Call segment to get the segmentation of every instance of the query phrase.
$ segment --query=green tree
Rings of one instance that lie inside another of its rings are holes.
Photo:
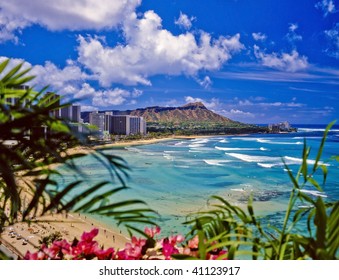
[[[74,146],[86,144],[87,135],[72,132],[70,125],[52,113],[69,104],[60,105],[60,100],[50,93],[46,94],[47,87],[39,91],[23,85],[33,80],[35,76],[28,76],[30,69],[22,69],[22,63],[8,70],[9,60],[0,63],[0,236],[4,226],[23,221],[30,221],[29,216],[42,216],[52,211],[57,212],[71,211],[103,215],[115,218],[118,223],[123,223],[131,230],[130,223],[152,223],[150,219],[154,212],[146,206],[144,202],[139,200],[115,201],[113,195],[127,188],[125,181],[128,176],[128,168],[126,162],[121,158],[107,153],[103,150],[92,150],[92,154],[108,171],[110,176],[107,180],[85,188],[86,177],[74,160],[87,155],[80,153],[70,153],[69,149]],[[50,168],[51,164],[64,164],[78,175],[78,179],[66,185],[59,184],[55,178],[62,175],[54,168]]]

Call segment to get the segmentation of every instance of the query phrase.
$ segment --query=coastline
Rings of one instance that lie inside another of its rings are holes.
[[[6,227],[0,238],[2,245],[8,249],[13,255],[23,259],[27,251],[36,252],[40,246],[39,242],[43,237],[60,232],[61,238],[66,240],[71,243],[75,238],[79,240],[83,232],[88,232],[95,228],[99,228],[99,233],[94,239],[100,246],[104,246],[105,249],[112,247],[116,250],[124,248],[129,239],[122,234],[119,230],[102,223],[93,218],[83,214],[75,213],[67,213],[63,214],[52,214],[43,216],[36,219],[32,219],[32,223],[22,222]]]
[[[194,139],[201,138],[216,137],[216,135],[209,135],[203,136],[205,135],[200,135],[180,136],[174,135],[172,136],[164,137],[160,138],[144,139],[128,141],[119,141],[117,142],[93,146],[94,150],[98,149],[115,148],[122,148],[128,146],[148,145],[157,143],[162,142],[175,140],[186,139]],[[222,135],[225,136],[233,136],[231,135]]]
[[[112,247],[116,250],[124,248],[126,243],[129,242],[129,238],[125,236],[119,228],[115,228],[99,220],[84,214],[70,212],[66,214],[52,214],[37,218],[30,223],[22,222],[6,227],[4,231],[0,236],[0,240],[3,246],[20,258],[23,258],[27,251],[35,252],[39,246],[39,241],[44,237],[57,232],[61,233],[62,239],[72,242],[75,238],[80,239],[83,232],[92,230],[94,228],[99,228],[99,234],[93,239],[106,248]],[[102,145],[96,145],[92,147],[83,146],[79,146],[69,149],[66,153],[71,154],[79,153],[88,154],[95,152],[95,150],[115,148],[120,149],[130,146],[148,145],[168,141],[184,139],[191,139],[217,137],[214,135],[192,135],[190,136],[173,136],[161,138],[147,139],[128,141],[123,141]],[[52,164],[49,168],[55,168],[59,164]],[[234,136],[232,135],[224,135],[227,136]]]

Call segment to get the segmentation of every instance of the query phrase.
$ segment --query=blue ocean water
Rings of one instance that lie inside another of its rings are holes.
[[[308,163],[312,167],[324,130],[324,126],[298,125],[298,132],[286,134],[254,134],[246,136],[219,136],[190,139],[182,139],[160,142],[156,144],[128,147],[121,149],[110,149],[108,153],[121,156],[128,164],[131,170],[127,182],[130,189],[112,198],[112,200],[127,199],[141,199],[161,215],[157,221],[160,225],[164,234],[187,232],[182,222],[186,221],[187,214],[197,211],[206,209],[209,196],[218,195],[239,206],[245,206],[251,192],[253,194],[256,213],[268,217],[271,223],[278,223],[282,220],[292,186],[283,163],[282,158],[295,174],[300,166],[304,139],[311,148],[311,155]],[[329,173],[326,185],[323,188],[325,193],[321,193],[308,185],[304,190],[314,196],[321,196],[330,200],[339,200],[338,162],[330,159],[334,155],[339,155],[339,126],[334,126],[328,136],[321,161],[327,166]],[[103,180],[108,175],[100,163],[94,160],[92,156],[88,156],[79,162],[93,183]],[[72,180],[72,175],[63,170],[65,183]],[[114,220],[103,219],[103,221],[114,226]],[[320,174],[314,176],[322,182]]]

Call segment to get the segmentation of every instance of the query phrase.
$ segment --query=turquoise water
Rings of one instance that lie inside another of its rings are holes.
[[[309,164],[313,164],[324,128],[319,126],[313,127],[302,126],[297,133],[281,134],[217,137],[209,137],[193,139],[168,141],[150,145],[127,147],[123,149],[111,149],[108,153],[120,156],[125,159],[131,169],[127,184],[131,189],[113,198],[116,199],[142,199],[153,209],[157,211],[162,217],[158,220],[164,234],[183,232],[187,232],[182,223],[191,212],[205,209],[207,200],[211,195],[220,195],[235,204],[245,206],[250,193],[254,196],[256,212],[261,215],[267,215],[272,223],[281,221],[291,188],[291,183],[282,161],[283,158],[293,172],[297,172],[301,158],[304,138],[306,137],[308,146],[312,147]],[[328,180],[324,188],[324,193],[320,193],[310,186],[305,190],[314,196],[322,196],[330,200],[339,200],[338,162],[328,160],[333,155],[339,155],[339,130],[337,126],[330,132],[321,161],[327,165],[329,172]],[[102,180],[109,175],[102,166],[89,155],[79,163],[89,176],[89,180],[94,183]],[[74,178],[64,170],[65,182],[69,182]],[[114,220],[104,219],[106,223],[114,225]]]

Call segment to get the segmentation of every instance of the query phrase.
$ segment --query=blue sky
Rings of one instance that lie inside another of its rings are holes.
[[[292,123],[327,123],[339,117],[339,4],[337,0],[256,0],[114,0],[31,0],[28,5],[25,0],[0,0],[0,61],[10,57],[12,65],[25,61],[25,67],[33,67],[32,71],[37,77],[33,84],[38,88],[48,85],[67,100],[78,98],[84,110],[134,109],[149,106],[180,106],[189,102],[202,101],[209,109],[235,120],[251,123],[270,123],[288,120]]]

